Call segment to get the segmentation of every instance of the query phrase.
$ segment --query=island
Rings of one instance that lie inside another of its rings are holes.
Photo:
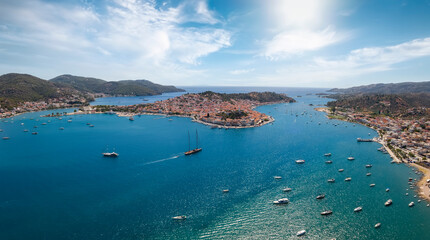
[[[274,121],[274,118],[265,114],[254,110],[255,107],[263,105],[281,103],[291,103],[296,101],[284,94],[267,92],[234,93],[230,94],[207,91],[202,93],[189,93],[169,99],[146,104],[140,104],[125,106],[95,106],[83,108],[80,112],[69,114],[100,113],[115,113],[121,116],[131,117],[137,115],[148,114],[155,115],[176,116],[189,117],[194,121],[214,127],[227,128],[245,128],[261,126]]]

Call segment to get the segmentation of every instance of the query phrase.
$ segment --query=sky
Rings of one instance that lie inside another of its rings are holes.
[[[430,0],[214,0],[0,0],[0,75],[12,72],[29,74],[45,79],[50,79],[62,74],[99,78],[110,81],[129,79],[146,79],[157,83],[181,86],[271,86],[300,87],[347,87],[378,83],[430,81]]]

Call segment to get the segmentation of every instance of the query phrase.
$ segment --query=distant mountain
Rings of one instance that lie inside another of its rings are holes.
[[[367,94],[371,93],[384,94],[390,94],[413,93],[430,93],[430,81],[425,82],[408,82],[400,83],[380,84],[376,84],[346,88],[342,89],[336,88],[330,90],[327,92],[333,92],[341,94]]]
[[[68,87],[75,89],[82,92],[91,93],[100,93],[112,95],[144,96],[147,95],[156,95],[161,94],[167,92],[176,92],[185,91],[172,86],[165,86],[158,84],[153,83],[147,80],[133,80],[111,81],[107,81],[95,78],[91,78],[69,75],[62,75],[49,80],[59,86]]]
[[[9,73],[4,75],[0,76],[0,106],[8,108],[14,106],[21,102],[30,101],[38,101],[70,95],[72,93],[66,89],[58,88],[55,84],[39,78],[26,74]]]

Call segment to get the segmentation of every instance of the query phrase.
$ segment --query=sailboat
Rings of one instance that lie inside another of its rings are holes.
[[[190,144],[190,135],[188,131],[189,149],[187,152],[185,152],[185,155],[190,155],[201,151],[202,149],[203,148],[198,148],[198,133],[196,129],[196,147],[195,149],[191,149]]]

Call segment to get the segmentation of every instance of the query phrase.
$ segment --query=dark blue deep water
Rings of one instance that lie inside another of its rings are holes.
[[[0,140],[0,239],[251,239],[297,239],[296,232],[305,228],[307,233],[304,239],[427,239],[430,220],[430,211],[425,202],[417,203],[413,189],[407,190],[409,177],[418,178],[413,169],[404,165],[390,164],[390,157],[377,151],[378,143],[356,143],[356,137],[367,138],[377,136],[374,131],[360,125],[327,119],[324,113],[313,111],[314,106],[325,104],[327,100],[307,93],[322,93],[323,89],[267,88],[185,88],[190,92],[199,92],[207,89],[224,92],[269,91],[285,92],[297,99],[297,103],[262,106],[256,109],[272,116],[277,120],[263,127],[248,129],[215,129],[193,122],[189,118],[150,116],[136,117],[134,121],[112,115],[87,115],[73,116],[70,123],[67,116],[62,119],[40,117],[41,112],[22,115],[0,121],[0,137],[9,136],[11,140]],[[191,132],[193,145],[195,129],[199,134],[199,142],[204,151],[185,157],[182,153],[188,149],[187,132]],[[107,159],[100,155],[107,149],[114,150],[121,155],[116,159]],[[284,206],[274,206],[271,201],[287,196],[291,202]],[[98,99],[99,104],[118,104],[122,99]],[[175,222],[171,217],[185,214],[189,219]],[[333,164],[325,164],[327,158],[322,155],[331,151]],[[320,212],[328,209],[333,210],[332,216],[322,217]],[[318,201],[314,197],[323,192],[327,198]],[[384,203],[389,198],[393,199],[393,205],[385,208]],[[135,102],[129,98],[126,103],[140,103],[142,99],[135,96]],[[295,159],[305,159],[306,163],[302,165],[295,164]],[[363,212],[354,213],[353,208],[363,206]],[[281,192],[284,187],[292,187],[292,191],[288,193]],[[416,201],[416,207],[408,208],[409,201]],[[378,230],[372,227],[378,222],[383,224]],[[352,154],[356,160],[350,162],[346,158]],[[327,182],[327,178],[335,178],[333,185]],[[370,170],[365,168],[366,163],[374,165]],[[353,177],[351,182],[344,182],[345,177]],[[222,193],[222,189],[230,189],[229,194]],[[282,176],[281,180],[274,180],[275,175]],[[31,135],[31,131],[37,131],[39,135]],[[344,168],[345,172],[338,172],[338,168]],[[384,192],[388,186],[392,191]],[[87,123],[95,125],[91,129]],[[368,186],[375,182],[374,188]]]

